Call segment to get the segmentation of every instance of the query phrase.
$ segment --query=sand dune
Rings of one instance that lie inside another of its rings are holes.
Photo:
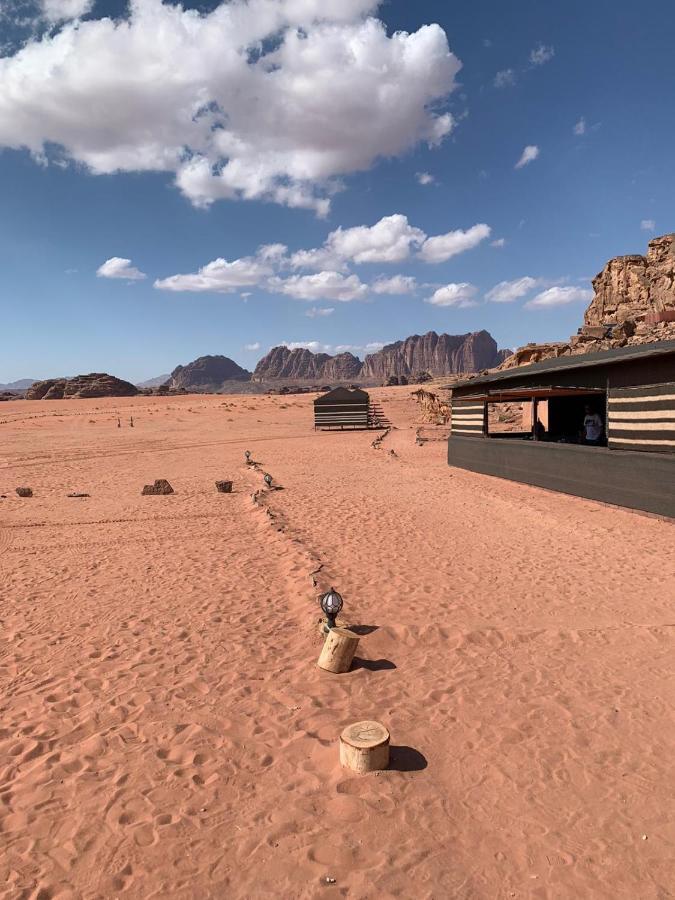
[[[0,898],[316,898],[596,898],[665,899],[675,883],[675,820],[672,815],[675,552],[673,523],[446,467],[444,443],[425,425],[425,443],[416,445],[416,411],[407,388],[375,391],[394,427],[375,448],[372,433],[313,433],[310,397],[197,397],[6,403],[0,413],[0,704]],[[339,677],[320,670],[317,593],[334,583],[346,599],[342,622],[361,627],[361,644],[353,671]],[[365,718],[381,719],[392,733],[392,769],[362,779],[339,767],[337,740],[344,725]],[[175,495],[141,497],[141,487],[167,477]],[[217,494],[214,480],[233,478],[234,494]],[[266,491],[261,472],[269,471],[283,490]],[[249,449],[262,468],[245,467],[243,450]],[[13,490],[31,485],[35,497],[21,500]]]

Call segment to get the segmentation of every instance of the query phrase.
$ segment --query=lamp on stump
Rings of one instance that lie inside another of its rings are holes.
[[[320,598],[320,605],[322,610],[326,617],[326,622],[324,626],[324,631],[327,632],[336,627],[336,618],[343,607],[343,598],[332,586],[329,591],[323,594]]]

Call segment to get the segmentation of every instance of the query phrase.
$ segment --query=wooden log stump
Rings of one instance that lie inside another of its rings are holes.
[[[343,731],[340,737],[340,761],[341,765],[359,774],[386,769],[389,764],[390,733],[381,723],[366,720],[347,726]]]
[[[336,627],[329,630],[317,664],[323,669],[337,674],[347,672],[350,667],[359,642],[359,636],[345,628]]]

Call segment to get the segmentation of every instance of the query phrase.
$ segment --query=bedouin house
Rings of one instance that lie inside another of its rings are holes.
[[[314,429],[331,429],[336,428],[342,430],[349,428],[353,429],[368,428],[370,401],[368,392],[358,389],[348,389],[344,387],[338,387],[318,397],[314,402]]]
[[[675,516],[675,340],[582,355],[562,357],[466,380],[452,385],[451,428],[448,444],[448,462],[452,466],[662,515]],[[587,415],[599,417],[601,435],[592,446],[584,437],[584,422]]]

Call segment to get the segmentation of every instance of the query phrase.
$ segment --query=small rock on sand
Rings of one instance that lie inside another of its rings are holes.
[[[153,485],[145,485],[142,490],[142,495],[165,495],[174,493],[174,490],[167,479],[156,479]]]
[[[233,482],[226,480],[220,480],[215,482],[215,485],[218,492],[225,493],[232,493],[232,488]]]
[[[30,487],[17,487],[16,492],[19,497],[33,497],[33,492]]]

